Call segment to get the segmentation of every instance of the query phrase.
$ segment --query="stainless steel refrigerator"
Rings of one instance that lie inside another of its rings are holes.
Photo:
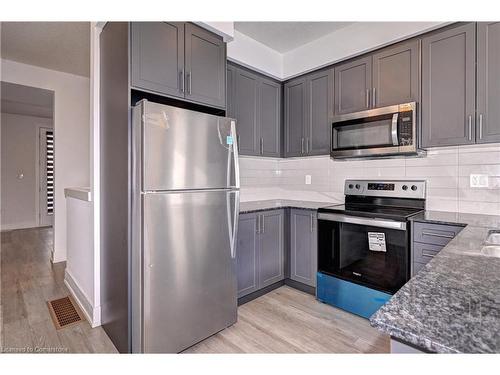
[[[133,352],[156,353],[177,353],[235,323],[237,319],[237,297],[235,269],[235,253],[239,206],[239,176],[235,121],[231,119],[159,104],[142,100],[133,108],[132,135],[132,159],[131,282],[131,332]]]

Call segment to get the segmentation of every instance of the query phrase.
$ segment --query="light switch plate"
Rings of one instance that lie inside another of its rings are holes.
[[[305,175],[305,183],[306,185],[310,185],[312,181],[312,179],[311,175]]]
[[[488,175],[478,174],[471,174],[470,177],[470,187],[473,188],[485,188],[489,187],[489,177]]]

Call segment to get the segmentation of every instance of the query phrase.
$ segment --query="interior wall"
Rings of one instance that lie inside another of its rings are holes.
[[[66,207],[64,193],[64,187],[89,187],[90,161],[89,157],[90,113],[89,107],[90,93],[89,78],[1,59],[2,81],[51,90],[54,91],[54,111],[55,161],[55,203],[54,244],[53,263],[66,260]]]
[[[426,204],[429,210],[490,214],[500,214],[500,144],[447,147],[430,149],[424,158],[406,158],[340,161],[332,159],[328,156],[317,157],[263,160],[265,158],[243,158],[240,171],[242,190],[242,200],[278,198],[324,200],[342,202],[344,197],[343,189],[345,179],[422,179],[427,181]],[[488,188],[471,188],[469,179],[471,174],[484,174],[488,176],[489,184]],[[311,185],[305,185],[305,175],[311,175]]]
[[[52,128],[52,119],[14,114],[2,113],[1,118],[1,205],[2,209],[1,222],[1,229],[6,230],[37,227],[39,207],[38,196],[38,175],[39,131],[40,127]],[[22,173],[23,177],[19,178]]]

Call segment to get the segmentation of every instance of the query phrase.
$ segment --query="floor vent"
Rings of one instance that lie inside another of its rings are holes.
[[[78,323],[82,321],[81,315],[71,299],[68,295],[67,297],[62,298],[58,299],[47,302],[50,313],[56,329],[61,329]]]

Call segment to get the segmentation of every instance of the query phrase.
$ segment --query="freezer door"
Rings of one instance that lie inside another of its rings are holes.
[[[143,112],[142,119],[142,167],[143,175],[142,190],[147,191],[205,189],[214,189],[234,187],[239,187],[238,163],[236,137],[235,121],[231,119],[145,101],[139,104]]]
[[[204,191],[143,194],[143,252],[144,256],[143,327],[143,351],[147,353],[177,353],[227,327],[235,323],[237,318],[237,307],[234,246],[237,229],[234,227],[238,220],[238,191]]]

